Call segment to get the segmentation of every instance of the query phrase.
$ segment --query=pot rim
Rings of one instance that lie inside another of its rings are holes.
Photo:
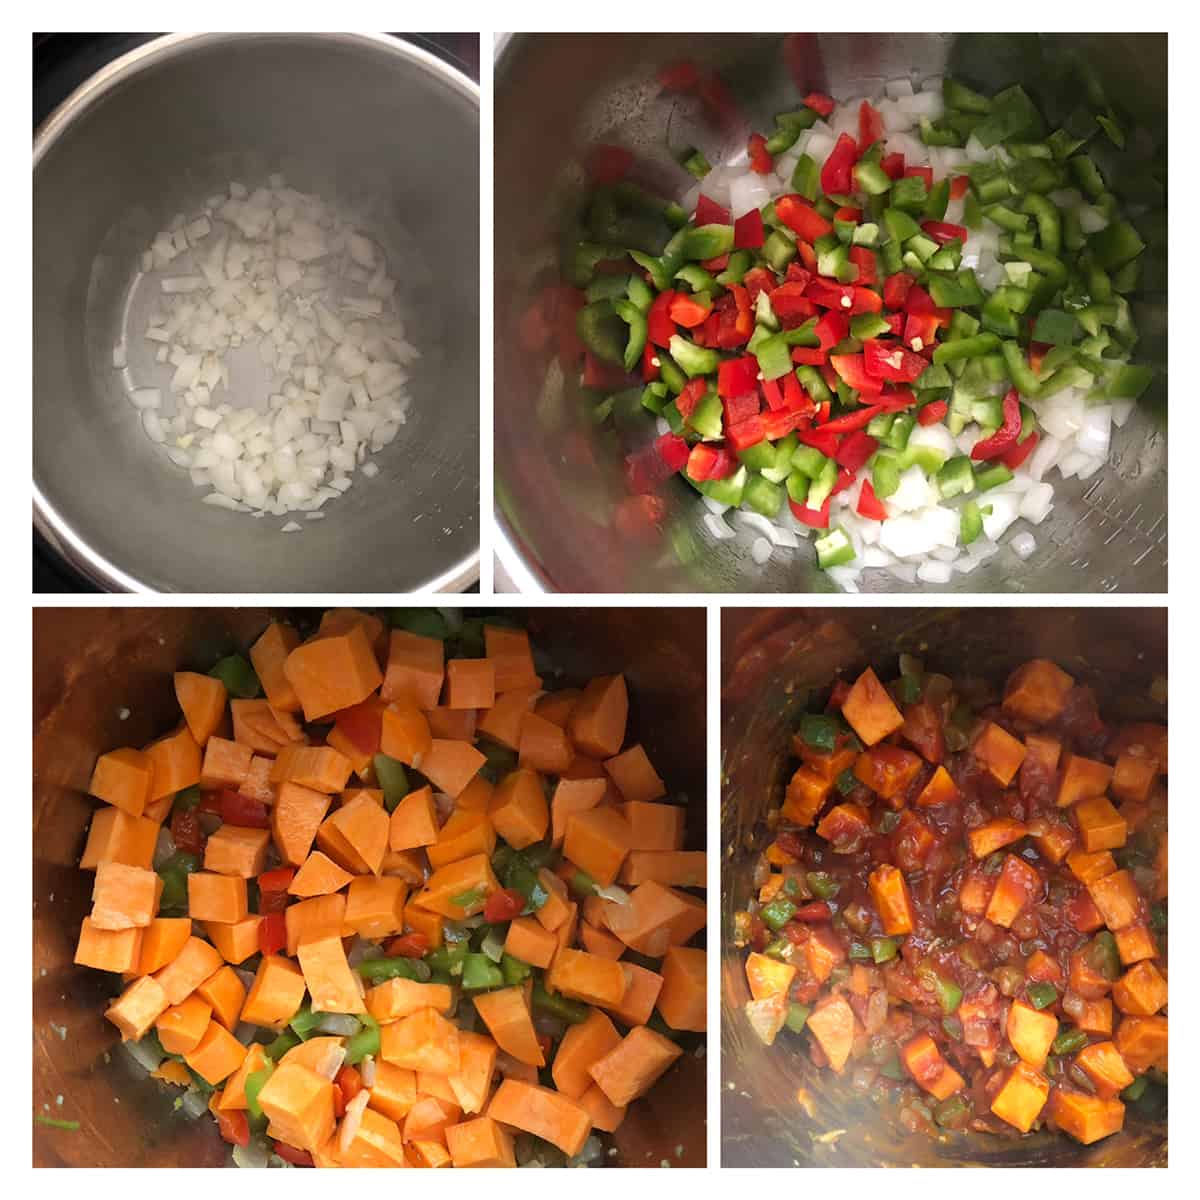
[[[436,81],[448,84],[478,111],[482,100],[479,86],[452,65],[413,43],[382,33],[274,33],[175,33],[156,37],[105,64],[55,108],[36,131],[33,144],[33,166],[35,174],[40,163],[69,128],[87,114],[105,95],[144,71],[209,46],[248,41],[332,42],[386,52]],[[92,583],[107,591],[159,592],[135,574],[120,567],[90,545],[79,534],[41,488],[35,474],[32,484],[33,526],[55,552]],[[480,578],[480,551],[478,545],[474,551],[413,591],[460,592]]]

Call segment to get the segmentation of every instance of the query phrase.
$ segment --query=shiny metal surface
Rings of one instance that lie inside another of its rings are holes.
[[[80,922],[90,909],[93,874],[77,867],[95,802],[85,793],[97,754],[120,745],[141,745],[174,726],[178,716],[171,675],[177,669],[207,669],[218,657],[253,643],[271,615],[266,609],[59,608],[34,611],[33,874],[33,1111],[82,1122],[74,1134],[36,1126],[32,1137],[35,1166],[223,1166],[229,1151],[210,1120],[187,1121],[158,1084],[137,1074],[116,1049],[118,1034],[102,1015],[115,990],[113,977],[72,964]],[[630,686],[630,733],[642,740],[671,791],[688,797],[688,849],[705,846],[705,612],[694,608],[663,612],[640,609],[532,610],[526,618],[540,660],[554,667],[553,687],[570,686],[598,674],[624,670]],[[613,1140],[619,1152],[606,1165],[703,1166],[705,1157],[705,1059],[686,1052],[648,1095],[636,1104]],[[689,1034],[684,1043],[691,1051],[702,1038]]]
[[[256,592],[460,590],[478,579],[478,87],[420,47],[381,34],[177,34],[152,40],[101,69],[43,123],[34,146],[34,523],[55,549],[96,584],[109,590]],[[176,211],[188,210],[235,178],[254,186],[278,169],[295,185],[373,214],[370,228],[386,246],[411,338],[425,355],[412,371],[410,416],[396,441],[378,456],[380,475],[364,479],[295,537],[279,535],[284,518],[257,519],[200,504],[202,493],[144,437],[111,363],[111,349],[127,319],[133,340],[142,338],[126,301],[141,251]]]
[[[1166,720],[1166,706],[1151,699],[1150,685],[1167,671],[1167,609],[1012,609],[865,609],[736,609],[724,611],[722,637],[722,885],[721,908],[722,1166],[1166,1166],[1167,1123],[1128,1118],[1124,1131],[1089,1147],[1047,1132],[1014,1141],[987,1135],[947,1135],[942,1142],[907,1134],[829,1071],[818,1070],[794,1041],[765,1048],[745,1023],[743,1006],[749,998],[742,952],[731,946],[733,916],[752,897],[754,861],[770,839],[763,818],[780,801],[787,777],[788,739],[806,705],[808,690],[828,689],[840,672],[852,677],[867,665],[894,674],[900,652],[922,657],[928,668],[960,678],[967,675],[1002,682],[1015,666],[1034,656],[1050,657],[1097,692],[1102,714],[1109,720]],[[807,1115],[795,1099],[799,1088],[807,1089],[814,1108]]]
[[[634,179],[678,199],[692,183],[670,152],[694,143],[717,163],[809,89],[826,90],[841,100],[874,93],[888,79],[911,73],[916,80],[950,71],[976,86],[992,90],[1020,80],[1044,106],[1083,103],[1082,88],[1065,74],[1068,58],[1094,73],[1117,103],[1141,124],[1125,157],[1098,146],[1116,191],[1136,188],[1147,159],[1163,165],[1166,155],[1166,35],[747,34],[511,35],[497,46],[495,70],[495,365],[495,517],[498,554],[520,590],[816,592],[834,590],[803,549],[756,566],[747,539],[717,543],[701,528],[702,502],[683,482],[669,480],[664,535],[647,545],[617,533],[612,508],[626,495],[621,474],[622,455],[641,441],[598,435],[587,419],[581,389],[553,365],[547,373],[520,345],[517,322],[541,287],[552,279],[584,193],[583,160],[594,143],[616,143],[635,153]],[[1039,549],[1023,565],[1007,547],[971,575],[956,574],[946,590],[982,592],[1166,591],[1166,337],[1165,212],[1156,211],[1146,223],[1155,230],[1134,312],[1142,333],[1138,356],[1165,369],[1144,405],[1114,438],[1109,465],[1086,482],[1055,480],[1055,509],[1035,532]],[[703,121],[697,101],[661,95],[654,72],[684,58],[721,72],[738,101],[743,118],[720,134]],[[878,570],[862,578],[864,591],[917,590]]]

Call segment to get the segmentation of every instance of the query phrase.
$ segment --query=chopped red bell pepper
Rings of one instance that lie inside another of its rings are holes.
[[[616,391],[628,385],[629,376],[621,367],[604,362],[588,351],[584,354],[584,367],[582,379],[583,386],[606,392]]]
[[[818,258],[813,246],[806,242],[800,241],[797,245],[801,262],[808,271],[814,274],[818,271]]]
[[[261,829],[269,829],[271,825],[269,809],[263,804],[232,790],[227,789],[221,792],[221,818],[224,823],[237,826]]]
[[[669,289],[657,295],[647,313],[647,322],[648,342],[664,348],[668,347],[671,339],[678,332],[670,316],[670,307],[678,293]]]
[[[815,429],[803,430],[798,433],[799,441],[818,450],[828,458],[835,457],[839,444],[839,437],[836,431],[829,430],[825,425]]]
[[[821,307],[848,314],[852,311],[855,301],[855,288],[851,285],[841,285],[822,278],[814,278],[806,289],[806,296]]]
[[[839,384],[839,376],[829,361],[819,369],[824,381],[831,392],[836,392]],[[823,407],[822,419],[828,419],[830,402],[826,401]]]
[[[860,494],[856,510],[858,514],[869,519],[882,521],[887,519],[887,511],[882,503],[877,497],[870,479],[863,479]]]
[[[764,379],[759,381],[759,386],[769,411],[780,411],[786,407],[783,396],[780,380],[768,380]]]
[[[898,383],[914,383],[929,365],[927,360],[905,348],[899,343],[867,338],[863,343],[863,359],[866,373],[875,379]]]
[[[851,315],[857,315],[865,313],[878,313],[882,311],[883,303],[881,295],[869,287],[854,285],[852,303],[849,311]]]
[[[837,311],[827,311],[818,321],[814,328],[814,333],[818,337],[820,350],[827,351],[847,338],[849,334],[849,321],[847,316]]]
[[[345,1115],[346,1107],[346,1098],[342,1090],[335,1081],[332,1086],[333,1106],[335,1119],[339,1120]]]
[[[916,282],[913,276],[905,272],[899,272],[890,276],[885,280],[882,293],[885,306],[889,309],[895,310],[902,309],[910,290]]]
[[[788,266],[785,276],[785,283],[800,283],[806,287],[813,277],[813,273],[802,265],[797,261],[793,260]]]
[[[860,155],[860,149],[855,139],[847,133],[842,133],[821,170],[820,179],[822,191],[827,195],[848,195],[854,190],[852,180],[852,170]]]
[[[918,283],[914,282],[908,287],[904,302],[904,311],[908,314],[927,314],[936,311],[936,306],[928,292]]]
[[[260,952],[265,955],[271,955],[276,953],[287,945],[287,933],[285,916],[283,912],[276,912],[263,915],[258,925],[258,943]]]
[[[730,256],[728,252],[719,256],[703,261],[701,265],[706,270],[710,272],[717,273],[723,272],[727,268]]]
[[[793,362],[799,365],[823,366],[827,363],[828,351],[820,348],[798,347],[792,349],[791,356]]]
[[[379,751],[382,733],[383,713],[379,705],[365,702],[337,712],[335,716],[335,724],[338,730],[360,751],[365,754],[373,755]]]
[[[784,408],[788,411],[809,414],[814,410],[812,399],[800,384],[798,379],[792,371],[782,378],[782,388]]]
[[[759,294],[764,291],[771,293],[778,285],[774,275],[768,269],[761,267],[756,267],[746,273],[743,278],[742,285],[748,294],[751,307],[756,302]]]
[[[688,444],[683,437],[667,431],[655,440],[655,447],[661,459],[672,473],[678,472],[687,464],[690,451]]]
[[[831,492],[831,496],[836,495],[848,489],[854,482],[856,478],[856,472],[846,467],[842,467],[838,471],[835,482]]]
[[[589,151],[586,164],[586,171],[593,184],[603,186],[615,184],[626,176],[633,162],[633,155],[624,147],[608,144],[598,144]]]
[[[280,1158],[296,1167],[314,1167],[314,1163],[311,1155],[308,1151],[300,1149],[283,1142],[275,1140],[273,1144],[274,1151]]]
[[[823,432],[835,434],[846,434],[865,428],[875,416],[884,410],[884,406],[877,404],[870,404],[862,407],[846,415],[827,422],[821,427]]]
[[[858,285],[873,285],[877,283],[877,265],[875,253],[864,246],[852,246],[848,252],[850,261],[858,267],[859,273],[857,281]]]
[[[660,362],[658,358],[658,348],[649,339],[643,348],[642,359],[642,377],[644,382],[649,383],[658,380],[661,374]]]
[[[766,430],[764,422],[761,416],[757,414],[735,424],[726,424],[726,439],[730,447],[736,452],[743,451],[763,441],[766,436]]]
[[[296,874],[296,868],[291,866],[283,866],[261,874],[257,878],[257,885],[261,894],[265,892],[281,892],[286,893]]]
[[[1016,444],[1000,456],[1000,461],[1011,470],[1017,470],[1028,459],[1035,449],[1040,439],[1040,434],[1034,430],[1024,441]]]
[[[487,899],[483,912],[485,921],[492,924],[510,921],[519,916],[526,904],[526,897],[515,889],[504,888],[494,891]]]
[[[702,442],[692,447],[687,466],[688,475],[697,482],[726,478],[737,470],[738,463],[733,454],[723,447],[715,447]]]
[[[812,242],[833,232],[833,225],[814,208],[812,204],[803,197],[795,194],[788,194],[775,199],[775,212],[777,217],[801,239],[806,242]]]
[[[724,423],[726,427],[739,423],[759,414],[760,402],[757,388],[751,391],[734,397],[724,399]]]
[[[804,294],[810,280],[803,282],[785,282],[770,294],[771,307],[784,329],[790,329],[798,327],[817,314],[816,304]]]
[[[842,441],[835,456],[835,462],[855,473],[862,468],[878,447],[878,441],[862,429],[857,429],[848,434]]]
[[[704,378],[696,378],[688,381],[680,394],[676,399],[676,404],[685,421],[690,418],[696,406],[704,396],[707,390],[707,384]]]
[[[675,323],[689,329],[693,329],[703,324],[709,317],[711,310],[711,305],[705,305],[698,302],[693,296],[682,293],[676,293],[669,310],[670,319]]]
[[[812,92],[805,96],[802,102],[803,105],[817,112],[823,117],[828,117],[834,109],[835,101],[827,95],[819,92]]]
[[[196,811],[180,808],[172,813],[169,829],[176,849],[199,856],[204,854],[206,839]]]
[[[805,505],[798,504],[789,497],[789,506],[795,518],[811,528],[826,529],[829,523],[830,497],[826,498],[820,509],[816,510],[809,508]]]
[[[923,179],[927,191],[932,190],[933,186],[933,171],[932,167],[926,166],[906,166],[904,173],[904,177],[919,177]]]
[[[852,354],[830,355],[830,362],[835,372],[849,387],[866,394],[881,392],[883,384],[880,378],[869,373],[866,366],[864,353]]]
[[[203,791],[197,808],[198,812],[213,815],[220,816],[221,812],[222,795],[221,791]]]
[[[1016,445],[1022,424],[1020,408],[1019,394],[1014,387],[1005,395],[1002,406],[1004,422],[1000,429],[989,437],[978,442],[972,449],[970,457],[976,461],[989,461],[1000,457]]]
[[[692,60],[682,60],[660,69],[657,76],[658,81],[663,90],[685,92],[694,90],[700,82],[700,74],[697,66]]]
[[[970,182],[969,176],[965,175],[958,175],[951,178],[950,195],[951,199],[958,200],[964,197],[969,188]]]
[[[213,1110],[217,1120],[219,1133],[222,1138],[230,1144],[244,1146],[248,1145],[250,1139],[249,1122],[245,1111],[238,1109],[229,1110],[217,1108]]]
[[[862,210],[858,208],[849,206],[843,206],[835,211],[834,219],[845,222],[860,223],[862,218]]]
[[[734,249],[756,249],[761,247],[765,240],[765,229],[760,209],[751,209],[734,222]]]
[[[884,128],[881,114],[865,99],[860,106],[858,117],[859,139],[859,152],[864,153],[872,144],[883,140],[884,134]]]
[[[924,232],[940,245],[956,240],[962,242],[966,241],[968,234],[966,227],[948,222],[931,220],[922,222],[921,227]]]
[[[880,163],[881,169],[893,180],[897,180],[903,177],[905,170],[905,156],[901,153],[891,153],[883,156]]]
[[[335,1080],[336,1085],[341,1089],[344,1098],[348,1103],[365,1087],[360,1072],[352,1065],[343,1065],[337,1073]]]
[[[803,412],[798,411],[783,410],[761,414],[760,418],[763,422],[765,437],[771,441],[776,441],[792,432],[805,418]]]
[[[403,935],[392,938],[384,947],[386,955],[390,957],[403,957],[422,958],[431,948],[428,936],[415,930]]]
[[[883,318],[888,324],[890,334],[897,337],[902,336],[905,320],[905,315],[901,312],[895,312],[891,313],[882,313]]]
[[[948,403],[943,400],[937,400],[924,405],[919,410],[917,414],[918,423],[923,426],[929,426],[937,423],[945,417],[949,409]]]
[[[756,173],[767,174],[771,172],[773,164],[772,155],[766,150],[766,138],[757,132],[751,134],[748,141],[748,148],[751,170]]]
[[[907,316],[903,337],[904,343],[914,351],[924,350],[934,344],[939,326],[936,316],[930,313],[915,313]]]
[[[880,394],[875,402],[880,405],[883,411],[891,413],[898,412],[913,406],[916,402],[916,397],[911,388],[892,386]]]
[[[742,357],[721,361],[718,370],[718,395],[723,399],[757,392],[760,369],[757,359],[751,354]]]
[[[697,226],[712,224],[727,225],[731,223],[731,215],[729,210],[717,204],[701,192],[698,197],[695,212],[695,222]]]

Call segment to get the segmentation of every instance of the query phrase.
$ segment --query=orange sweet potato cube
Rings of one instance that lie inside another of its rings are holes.
[[[685,810],[679,805],[629,801],[624,803],[621,810],[630,829],[630,851],[663,851],[682,850],[684,841]]]
[[[560,846],[565,836],[567,822],[573,814],[594,809],[605,796],[608,785],[604,779],[563,779],[558,780],[551,802],[551,841],[554,846]]]
[[[269,830],[223,824],[208,838],[205,848],[204,865],[205,871],[247,879],[254,878],[265,870],[267,851],[271,839]]]
[[[228,924],[244,920],[248,914],[247,882],[243,878],[200,871],[188,875],[188,912],[195,920],[212,921]]]
[[[509,773],[495,788],[488,805],[488,816],[497,834],[518,851],[543,839],[549,827],[550,815],[541,777],[536,770],[523,766]]]
[[[231,966],[226,965],[219,969],[199,986],[194,994],[208,1004],[212,1010],[212,1018],[232,1032],[237,1028],[247,989]]]
[[[651,763],[643,747],[640,743],[605,761],[604,767],[627,803],[648,803],[658,799],[666,794],[666,787]]]
[[[968,831],[967,838],[973,856],[977,859],[984,859],[997,850],[1019,840],[1027,834],[1028,830],[1024,823],[1009,818],[1001,817],[989,821]]]
[[[844,996],[837,994],[827,997],[818,1003],[808,1019],[807,1026],[828,1060],[831,1068],[839,1075],[844,1070],[852,1048],[855,1032],[855,1021],[854,1014]]]
[[[378,1057],[375,1064],[376,1080],[368,1106],[397,1121],[405,1117],[417,1101],[416,1075],[414,1071],[395,1066]]]
[[[504,1127],[488,1116],[483,1116],[451,1126],[445,1130],[448,1150],[455,1168],[511,1168],[516,1166],[512,1137]]]
[[[398,1020],[385,1024],[381,1031],[380,1057],[395,1066],[417,1071],[428,1071],[434,1074],[447,1075],[456,1073],[461,1066],[458,1028],[433,1008],[425,1008]]]
[[[812,825],[832,790],[833,785],[806,765],[798,768],[789,782],[780,815],[783,821],[802,826]]]
[[[307,858],[317,833],[328,811],[331,801],[329,796],[295,783],[285,782],[279,788],[277,800],[272,810],[272,837],[285,864],[298,865]]]
[[[586,1111],[573,1100],[557,1091],[507,1078],[496,1091],[488,1108],[488,1115],[498,1122],[523,1130],[552,1143],[568,1156],[578,1155],[591,1129],[591,1121]]]
[[[540,717],[534,712],[526,711],[520,718],[519,753],[519,763],[521,767],[550,774],[561,775],[568,769],[574,756],[574,749],[565,731],[559,726]]]
[[[557,949],[557,941],[552,930],[546,929],[534,916],[515,918],[509,926],[504,946],[505,952],[521,961],[542,969],[549,968]]]
[[[80,864],[81,869],[94,870],[103,862],[115,862],[147,870],[151,868],[159,830],[159,825],[143,816],[133,816],[119,808],[105,805],[94,813]]]
[[[1010,853],[1006,857],[985,914],[986,918],[993,923],[1009,928],[1019,915],[1042,894],[1044,884],[1038,871],[1023,859]]]
[[[404,922],[404,906],[408,891],[408,883],[400,877],[359,877],[352,880],[347,891],[345,915],[345,924],[367,940],[376,940],[401,932]]]
[[[305,943],[298,947],[298,956],[305,983],[315,1010],[342,1013],[360,1013],[366,1011],[359,978],[351,969],[340,937],[334,936]]]
[[[657,1000],[657,1008],[664,1021],[674,1030],[702,1032],[706,1029],[706,953],[703,949],[673,945],[667,952],[662,961],[663,984]]]
[[[144,749],[152,764],[153,775],[150,792],[146,800],[148,804],[176,793],[199,782],[201,777],[201,750],[185,724],[173,734],[162,737]]]
[[[221,955],[212,945],[195,936],[189,936],[173,959],[158,971],[154,976],[163,988],[169,1004],[174,1005],[180,1004],[207,979],[223,965]]]
[[[1025,745],[994,722],[985,722],[972,743],[972,754],[1002,786],[1007,787],[1016,775],[1026,755]]]
[[[1108,788],[1113,771],[1112,767],[1105,763],[1069,753],[1064,755],[1057,801],[1058,807],[1068,807],[1081,801],[1104,796]]]
[[[287,937],[287,955],[294,956],[300,944],[330,936],[345,936],[350,932],[345,921],[346,897],[342,892],[290,904],[285,911],[285,921]]]
[[[438,869],[451,863],[474,855],[483,854],[490,858],[496,847],[496,832],[488,811],[466,810],[459,808],[452,813],[438,832],[436,842],[426,847],[426,853],[431,867]]]
[[[1126,1016],[1120,1021],[1115,1040],[1117,1048],[1130,1070],[1136,1074],[1140,1074],[1157,1065],[1165,1066],[1168,1052],[1168,1018],[1155,1015],[1148,1017]]]
[[[497,693],[520,688],[540,688],[542,682],[535,669],[528,633],[524,630],[484,624],[485,655],[494,667]]]
[[[889,935],[904,935],[912,932],[914,927],[912,904],[907,884],[900,869],[888,864],[882,864],[869,875],[869,891],[883,926],[884,932]]]
[[[277,1067],[259,1093],[258,1102],[268,1118],[277,1139],[298,1148],[313,1151],[325,1143],[333,1133],[335,1122],[333,1083],[299,1063],[283,1063]]]
[[[1091,1079],[1099,1096],[1103,1098],[1111,1098],[1134,1082],[1134,1077],[1112,1040],[1083,1047],[1076,1056],[1075,1061]]]
[[[1031,834],[1040,854],[1050,862],[1056,865],[1062,862],[1073,850],[1077,841],[1075,830],[1065,822],[1043,819],[1031,827]]]
[[[93,890],[92,924],[96,929],[117,930],[149,926],[156,915],[163,887],[163,880],[155,872],[114,862],[107,862],[98,865]]]
[[[422,637],[403,630],[392,630],[390,636],[388,660],[380,697],[387,701],[408,700],[422,710],[434,709],[439,701],[444,675],[444,642],[439,639]]]
[[[227,963],[238,965],[259,951],[259,925],[262,919],[260,915],[252,914],[242,920],[234,923],[207,922],[204,927],[208,938]]]
[[[1130,753],[1122,753],[1118,757],[1114,766],[1110,786],[1111,793],[1123,802],[1138,804],[1146,802],[1149,798],[1154,781],[1159,771],[1158,763],[1154,759]]]
[[[368,636],[362,625],[355,625],[344,633],[317,637],[291,651],[284,664],[284,673],[300,701],[306,720],[311,721],[360,703],[381,686],[383,679]]]
[[[1119,870],[1094,880],[1087,885],[1089,894],[1110,930],[1117,932],[1139,922],[1143,902],[1129,871]]]
[[[457,861],[435,871],[426,882],[425,886],[412,900],[416,905],[453,920],[463,920],[482,911],[488,897],[500,887],[487,856],[480,854]]]
[[[156,1022],[156,1029],[161,1045],[170,1054],[187,1055],[198,1047],[210,1024],[212,1013],[211,1005],[194,993],[178,1005],[170,1007],[161,1014]]]
[[[209,738],[205,747],[201,770],[201,781],[204,786],[214,788],[224,785],[238,787],[246,778],[249,772],[253,751],[251,747],[226,739],[214,736]]]
[[[121,1031],[122,1041],[139,1040],[151,1029],[158,1018],[168,1007],[169,1001],[161,984],[153,976],[144,976],[134,981],[107,1009],[104,1016]]]
[[[290,960],[277,955],[267,955],[262,958],[254,981],[247,995],[241,1014],[241,1020],[251,1024],[272,1028],[281,1026],[292,1018],[301,1006],[305,992],[305,981],[301,970]]]
[[[1084,1144],[1091,1144],[1122,1129],[1125,1110],[1124,1104],[1117,1099],[1089,1096],[1081,1092],[1056,1089],[1050,1108],[1050,1114],[1056,1126]]]
[[[855,777],[883,799],[889,801],[901,799],[922,769],[922,759],[917,755],[894,745],[881,745],[867,750],[856,757],[853,770]]]
[[[1023,1133],[1028,1132],[1040,1115],[1049,1095],[1050,1083],[1042,1073],[1024,1062],[1019,1062],[1013,1069],[1005,1082],[993,1099],[991,1110],[995,1115]]]
[[[906,1043],[901,1049],[900,1057],[906,1069],[918,1085],[939,1100],[945,1100],[964,1087],[964,1080],[946,1061],[929,1035],[922,1034]]]
[[[1151,1017],[1166,1005],[1168,997],[1168,983],[1151,961],[1142,961],[1130,968],[1113,986],[1113,1000],[1119,1010],[1132,1016]]]
[[[486,757],[470,744],[464,741],[433,738],[428,751],[422,757],[417,767],[436,788],[455,798],[461,795],[476,776],[486,761]]]
[[[300,702],[285,672],[285,664],[288,657],[300,642],[299,634],[293,627],[277,622],[272,622],[250,649],[250,659],[267,698],[272,707],[288,712],[299,711]]]
[[[390,832],[390,822],[388,813],[367,796],[360,796],[336,810],[328,819],[326,823],[338,831],[371,872],[379,875],[384,855],[387,851]]]
[[[152,799],[153,763],[148,754],[138,750],[126,748],[105,753],[97,760],[88,789],[91,794],[135,817],[141,816],[147,803]]]
[[[446,662],[444,695],[446,706],[453,709],[490,709],[496,700],[496,680],[495,665],[490,659],[454,659]]]
[[[1006,685],[1003,707],[1007,712],[1035,724],[1044,725],[1058,717],[1064,709],[1067,696],[1074,684],[1074,679],[1048,660],[1036,659],[1024,664],[1013,672]]]
[[[938,765],[933,775],[917,797],[916,804],[920,807],[930,807],[957,802],[961,796],[959,789],[944,766]]]
[[[623,1122],[627,1112],[627,1106],[616,1106],[611,1103],[597,1085],[593,1084],[576,1102],[585,1110],[591,1119],[593,1128],[611,1133],[616,1131]]]
[[[887,691],[871,668],[867,668],[859,677],[851,688],[842,706],[842,715],[865,745],[873,746],[901,728],[905,720]]]
[[[561,948],[556,955],[546,979],[547,986],[569,998],[596,1005],[616,1008],[621,1004],[628,987],[628,978],[624,964],[569,948]]]
[[[74,958],[76,964],[118,974],[134,973],[139,961],[144,930],[134,927],[116,930],[98,928],[90,917],[84,917]]]
[[[346,787],[353,769],[350,759],[329,745],[314,746],[291,744],[280,749],[270,773],[270,782],[281,785],[290,782],[326,794],[342,792]]]
[[[1057,1017],[1052,1012],[1040,1011],[1020,1000],[1015,1000],[1010,1007],[1007,1021],[1006,1034],[1011,1045],[1024,1062],[1040,1070],[1044,1066],[1051,1045],[1057,1033],[1058,1023]]]
[[[1106,797],[1101,796],[1078,801],[1073,810],[1080,832],[1082,847],[1085,852],[1091,853],[1118,848],[1125,844],[1127,835],[1127,824],[1125,820]]]
[[[1069,853],[1066,860],[1070,872],[1085,886],[1116,872],[1116,863],[1111,853],[1107,850],[1088,853],[1080,849]]]
[[[638,1026],[630,1031],[620,1043],[588,1068],[592,1077],[611,1104],[618,1107],[625,1106],[646,1093],[658,1079],[682,1054],[682,1050],[668,1039],[645,1026]]]
[[[786,995],[795,976],[797,968],[793,965],[753,951],[746,960],[746,973],[751,996],[756,1000],[766,999],[779,995]]]
[[[563,847],[566,858],[593,877],[599,884],[606,886],[614,883],[630,847],[630,835],[628,823],[613,809],[597,808],[577,813],[570,817],[567,824]]]
[[[1123,965],[1129,966],[1144,960],[1152,959],[1158,957],[1158,950],[1152,932],[1144,925],[1134,925],[1116,933],[1115,938],[1120,958]]]
[[[450,1011],[453,1001],[450,987],[444,984],[424,983],[402,978],[394,978],[370,988],[365,996],[367,1010],[376,1021],[385,1024],[404,1018],[424,1009],[432,1009],[444,1015]]]
[[[616,755],[623,745],[628,716],[628,698],[625,680],[623,674],[593,678],[587,685],[573,707],[568,725],[568,731],[575,748],[583,754],[602,760]]]

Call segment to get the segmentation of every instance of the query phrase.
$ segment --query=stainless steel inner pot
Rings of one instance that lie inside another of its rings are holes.
[[[721,960],[722,1166],[1159,1166],[1167,1163],[1167,1119],[1146,1119],[1128,1109],[1124,1130],[1089,1147],[1047,1132],[1013,1140],[982,1134],[946,1134],[939,1140],[904,1133],[897,1123],[829,1071],[816,1069],[798,1042],[781,1037],[773,1047],[764,1047],[747,1025],[742,1007],[749,998],[743,951],[732,947],[733,917],[752,897],[754,864],[769,840],[764,815],[780,803],[788,775],[788,740],[810,696],[827,691],[839,675],[852,678],[869,664],[894,676],[901,652],[922,658],[930,669],[956,677],[972,676],[1002,683],[1013,668],[1032,657],[1048,657],[1095,690],[1105,719],[1166,721],[1166,704],[1151,697],[1152,684],[1167,673],[1167,609],[1034,608],[888,609],[733,609],[724,612],[722,636]],[[812,1098],[810,1114],[796,1100],[800,1087]]]
[[[478,126],[479,90],[469,79],[414,45],[381,34],[178,34],[152,40],[98,71],[43,124],[34,146],[34,522],[53,547],[98,586],[111,590],[226,592],[392,591],[465,588],[478,578]],[[368,228],[384,242],[410,338],[424,354],[411,373],[412,408],[398,438],[378,457],[380,475],[363,479],[296,535],[279,534],[287,518],[253,518],[200,503],[203,493],[144,436],[110,357],[125,322],[131,345],[144,333],[126,301],[141,253],[176,212],[190,212],[234,179],[255,187],[280,170],[292,185],[372,214]]]
[[[620,533],[612,514],[626,493],[620,466],[629,438],[596,435],[578,382],[523,350],[518,325],[532,298],[553,278],[584,195],[583,161],[594,144],[615,143],[635,153],[633,178],[677,199],[694,183],[671,155],[689,144],[702,148],[714,164],[723,161],[755,128],[771,130],[773,112],[792,108],[808,90],[824,90],[840,100],[876,93],[886,80],[911,74],[916,80],[949,72],[988,92],[1020,81],[1053,117],[1087,102],[1081,78],[1086,74],[1138,124],[1125,153],[1095,145],[1114,190],[1126,194],[1147,182],[1145,164],[1166,165],[1166,35],[745,34],[512,35],[498,48],[495,67],[495,496],[498,556],[518,589],[797,592],[834,590],[807,550],[776,554],[762,567],[749,557],[750,538],[716,542],[701,526],[702,502],[683,481],[668,480],[663,535],[646,541]],[[1054,512],[1034,531],[1038,549],[1024,564],[1006,546],[984,566],[938,590],[989,592],[1166,591],[1166,344],[1165,201],[1141,223],[1150,246],[1134,311],[1142,336],[1137,357],[1164,370],[1139,411],[1115,437],[1108,467],[1085,482],[1054,479]],[[728,83],[742,116],[722,133],[704,122],[698,100],[660,93],[655,72],[682,59],[717,70]],[[866,591],[915,590],[882,571],[871,571],[859,584]]]
[[[202,1167],[226,1165],[229,1150],[210,1119],[190,1120],[173,1108],[163,1087],[139,1073],[118,1049],[119,1035],[102,1013],[116,989],[114,977],[72,963],[80,924],[90,909],[93,874],[77,867],[95,802],[86,791],[97,754],[124,745],[142,745],[174,726],[179,716],[171,679],[174,670],[205,670],[221,656],[252,645],[273,613],[265,608],[105,608],[34,610],[33,738],[33,1112],[82,1122],[77,1133],[34,1126],[33,1161],[38,1166]],[[663,613],[638,608],[529,610],[524,616],[536,650],[557,672],[552,687],[579,685],[594,675],[623,670],[630,685],[630,733],[641,741],[673,794],[688,797],[687,849],[704,850],[706,838],[706,674],[704,609],[686,608]],[[612,1140],[618,1151],[604,1165],[703,1167],[706,1153],[705,1082],[708,1059],[693,1053],[702,1035],[686,1035],[686,1052],[648,1094],[636,1103]],[[314,623],[317,613],[283,609],[273,614]]]

